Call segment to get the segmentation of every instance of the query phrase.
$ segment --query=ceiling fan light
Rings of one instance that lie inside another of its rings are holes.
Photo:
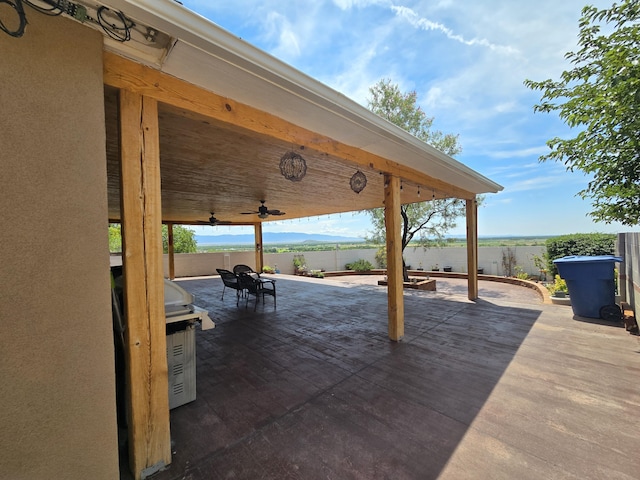
[[[262,219],[266,219],[269,215],[268,213],[260,213],[259,212],[258,217]]]

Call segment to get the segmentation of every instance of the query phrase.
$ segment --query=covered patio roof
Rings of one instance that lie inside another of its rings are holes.
[[[279,219],[289,219],[379,207],[383,206],[383,173],[397,175],[402,181],[401,203],[448,197],[471,199],[478,194],[499,192],[502,187],[374,114],[364,107],[227,32],[174,1],[111,0],[109,8],[119,9],[136,23],[130,41],[121,43],[105,37],[106,54],[105,63],[106,102],[109,179],[109,213],[112,220],[120,219],[118,164],[117,88],[127,88],[158,100],[162,186],[162,217],[165,222],[196,224],[205,222],[213,210],[219,220],[243,224]],[[279,167],[281,156],[294,151],[307,161],[307,174],[300,182],[292,182],[282,177]],[[267,207],[287,212],[284,216],[263,219],[241,214],[258,208],[260,200],[266,200]],[[350,177],[359,170],[367,176],[367,187],[359,194],[350,189]],[[123,61],[124,56],[135,63]]]

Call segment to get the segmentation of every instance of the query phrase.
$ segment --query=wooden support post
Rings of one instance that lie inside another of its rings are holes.
[[[159,146],[157,101],[123,90],[120,94],[121,199],[123,238],[124,290],[127,323],[125,343],[127,378],[128,427],[130,467],[136,479],[144,478],[171,462],[170,433],[164,304]]]
[[[263,248],[263,242],[262,223],[261,222],[254,224],[254,235],[256,248],[255,251],[255,257],[256,271],[260,273],[264,265]]]
[[[477,202],[475,198],[470,200],[466,200],[466,224],[467,256],[468,278],[468,299],[473,300],[478,299],[478,244],[477,221]]]
[[[401,227],[401,218],[400,181],[399,177],[385,175],[385,187],[384,191],[385,201],[384,213],[385,217],[387,260],[388,294],[388,334],[390,339],[394,341],[400,341],[404,335],[403,273]]]
[[[167,223],[168,235],[168,253],[169,275],[169,279],[174,281],[175,277],[175,265],[174,250],[174,246],[173,223]]]

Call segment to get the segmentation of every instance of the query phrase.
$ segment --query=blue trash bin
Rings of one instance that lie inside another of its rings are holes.
[[[623,258],[609,255],[601,256],[567,256],[554,260],[553,263],[557,266],[560,277],[566,281],[574,315],[585,317],[613,319],[619,310],[615,302],[615,283],[614,274],[615,262],[621,262]]]

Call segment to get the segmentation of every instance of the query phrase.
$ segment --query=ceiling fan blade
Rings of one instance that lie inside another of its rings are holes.
[[[287,214],[286,213],[279,210],[269,210],[267,213],[270,215],[278,216],[283,215]]]
[[[254,211],[252,212],[241,212],[241,214],[248,215],[254,214],[258,214],[260,212]]]

